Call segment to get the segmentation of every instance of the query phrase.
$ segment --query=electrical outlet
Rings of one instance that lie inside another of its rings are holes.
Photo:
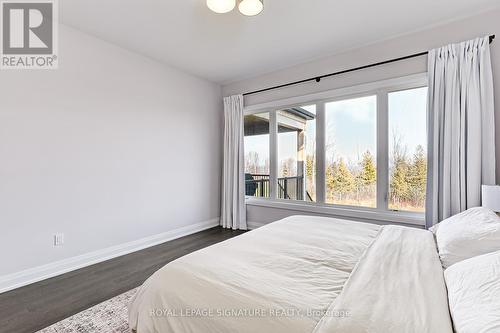
[[[54,246],[62,246],[64,243],[64,234],[60,233],[58,234],[54,234]]]

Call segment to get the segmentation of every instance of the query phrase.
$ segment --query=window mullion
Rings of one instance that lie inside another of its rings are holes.
[[[326,138],[325,140],[326,132],[326,124],[325,103],[321,102],[316,105],[316,203],[326,203],[326,192],[325,188],[326,186],[325,179],[326,163],[325,156]]]
[[[270,149],[269,148],[270,153],[270,198],[275,200],[278,196],[277,195],[278,166],[278,144],[277,131],[278,133],[277,124],[277,113],[274,111],[269,113],[270,139],[269,141]]]
[[[388,112],[388,93],[384,91],[377,94],[377,209],[382,210],[388,210],[389,172],[389,135]]]

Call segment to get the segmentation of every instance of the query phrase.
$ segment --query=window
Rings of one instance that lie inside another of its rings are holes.
[[[315,201],[315,150],[316,134],[315,130],[316,114],[316,105],[291,108],[277,111],[278,163],[278,176],[277,183],[278,199],[296,200]]]
[[[247,196],[255,196],[273,199],[268,205],[280,205],[290,201],[299,201],[317,204],[301,207],[317,207],[309,210],[345,208],[339,213],[366,212],[365,216],[387,217],[398,213],[401,222],[423,221],[427,168],[426,145],[426,117],[427,91],[425,74],[405,77],[301,97],[296,97],[282,102],[287,107],[279,106],[280,102],[266,103],[265,109],[255,106],[253,111],[246,110],[245,125],[245,168],[247,184]]]
[[[326,203],[345,205],[369,207],[376,207],[376,126],[377,96],[363,97],[332,102],[325,105],[326,115],[326,148],[325,156],[326,166],[325,170],[326,194]]]
[[[419,88],[388,93],[389,107],[389,209],[422,212],[425,208],[426,182],[427,173],[426,136],[426,113],[427,87]]]
[[[245,160],[245,190],[247,196],[266,197],[270,197],[270,162],[269,143],[270,139],[269,124],[269,112],[244,116],[244,138]]]

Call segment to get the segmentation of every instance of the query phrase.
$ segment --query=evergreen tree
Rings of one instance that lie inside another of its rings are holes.
[[[371,153],[367,150],[363,155],[361,163],[361,170],[360,177],[362,185],[368,186],[374,184],[376,180],[376,169],[373,156],[372,157]]]
[[[425,201],[426,190],[427,168],[427,159],[423,147],[420,145],[416,147],[416,150],[413,157],[412,164],[409,169],[408,182],[410,186],[410,199],[413,205],[418,207],[422,207]]]
[[[408,164],[405,158],[400,157],[394,160],[393,171],[391,176],[390,187],[390,193],[393,203],[399,203],[407,199],[408,195],[409,185],[407,180],[408,174]]]
[[[338,169],[334,177],[334,186],[333,188],[335,193],[339,195],[340,200],[341,200],[355,189],[355,179],[345,163],[341,158],[338,163]]]

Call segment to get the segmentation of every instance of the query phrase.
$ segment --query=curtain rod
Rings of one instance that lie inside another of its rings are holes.
[[[282,88],[290,86],[304,83],[313,81],[320,82],[324,78],[330,77],[346,73],[360,70],[378,66],[390,63],[404,60],[421,56],[427,55],[429,51],[424,51],[426,52],[422,52],[410,55],[388,60],[370,64],[354,68],[344,70],[328,74],[326,74],[310,78],[292,82],[258,90],[250,92],[244,93],[243,96],[246,96],[268,91]],[[495,38],[495,35],[489,35],[489,43],[491,44]]]

